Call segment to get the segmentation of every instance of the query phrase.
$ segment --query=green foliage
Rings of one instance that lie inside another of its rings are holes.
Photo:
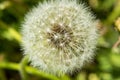
[[[26,62],[24,62],[23,53],[23,50],[21,50],[21,45],[20,47],[21,41],[21,36],[20,32],[21,24],[24,20],[24,15],[33,7],[37,5],[39,1],[43,2],[43,0],[0,0],[0,80],[26,80],[26,75],[29,79],[30,80],[120,80],[120,48],[118,45],[114,47],[112,46],[117,42],[119,35],[120,37],[119,32],[118,33],[116,29],[115,31],[115,26],[114,24],[116,20],[120,15],[120,0],[82,0],[82,2],[85,2],[91,9],[96,16],[100,21],[99,27],[100,33],[101,35],[98,41],[98,47],[96,51],[96,55],[94,61],[87,65],[80,71],[79,70],[75,71],[75,73],[71,75],[65,75],[62,77],[58,77],[38,70],[32,67],[29,66],[28,67]],[[21,71],[23,71],[23,75],[22,73]],[[22,57],[23,59],[21,62]],[[21,72],[21,76],[20,74]]]

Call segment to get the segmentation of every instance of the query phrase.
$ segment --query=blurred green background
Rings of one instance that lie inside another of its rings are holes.
[[[25,76],[26,74],[27,78],[26,80],[59,80],[120,80],[120,45],[119,47],[120,39],[120,28],[120,21],[116,20],[120,17],[120,0],[79,0],[79,2],[83,2],[88,6],[89,6],[93,13],[99,20],[98,28],[100,32],[101,36],[99,38],[96,53],[96,55],[93,61],[94,62],[92,62],[84,67],[85,68],[80,71],[75,71],[75,73],[73,75],[69,76],[66,75],[62,77],[57,77],[53,75],[48,74],[28,66],[25,68],[21,67],[21,61],[23,57],[23,50],[22,50],[20,45],[21,43],[21,33],[20,35],[21,24],[24,19],[25,14],[33,7],[37,5],[39,1],[40,2],[42,2],[45,0],[0,0],[0,80],[25,80]],[[22,68],[24,72],[24,73],[21,72]],[[26,63],[22,64],[24,65],[28,64]]]

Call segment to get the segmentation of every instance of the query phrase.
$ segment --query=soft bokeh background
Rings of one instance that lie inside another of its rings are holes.
[[[99,19],[98,29],[99,29],[101,35],[98,41],[98,42],[95,59],[91,63],[87,65],[80,71],[79,70],[74,73],[73,75],[69,76],[57,77],[53,75],[50,75],[41,71],[39,71],[31,67],[29,67],[29,64],[25,69],[25,74],[23,73],[21,73],[21,69],[20,64],[23,57],[23,52],[20,45],[21,43],[21,36],[20,32],[21,24],[24,19],[25,14],[33,7],[37,5],[39,1],[40,2],[43,2],[43,0],[0,0],[0,80],[25,80],[23,77],[23,76],[27,75],[27,80],[73,80],[120,80],[120,45],[119,47],[120,39],[120,19],[118,20],[117,20],[120,16],[120,0],[79,0],[81,3],[81,1],[85,3],[88,6],[90,6],[90,8],[97,18],[98,19]]]

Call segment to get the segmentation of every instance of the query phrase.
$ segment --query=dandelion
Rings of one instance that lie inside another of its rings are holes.
[[[97,22],[94,17],[89,11],[89,9],[82,4],[78,4],[76,0],[56,0],[54,1],[50,1],[41,3],[27,14],[25,18],[25,21],[22,26],[23,42],[24,54],[29,56],[29,60],[30,60],[32,65],[37,68],[49,73],[55,74],[59,75],[67,73],[71,73],[76,69],[81,69],[86,62],[90,62],[92,58],[94,55],[94,50],[96,46],[97,38],[98,37],[97,30],[96,25],[97,27]]]

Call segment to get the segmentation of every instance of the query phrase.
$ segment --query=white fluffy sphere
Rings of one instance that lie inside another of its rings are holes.
[[[22,26],[22,30],[23,40],[22,38],[23,44],[24,54],[29,56],[29,60],[30,60],[32,65],[37,68],[49,73],[56,74],[60,75],[66,73],[71,73],[76,69],[80,69],[84,64],[85,63],[90,61],[95,53],[94,54],[94,49],[95,49],[98,36],[97,31],[97,20],[96,22],[93,16],[89,11],[87,7],[86,7],[82,4],[78,4],[76,0],[59,0],[51,1],[53,0],[50,1],[41,3],[35,8],[34,8],[26,15],[25,20],[25,21]]]

